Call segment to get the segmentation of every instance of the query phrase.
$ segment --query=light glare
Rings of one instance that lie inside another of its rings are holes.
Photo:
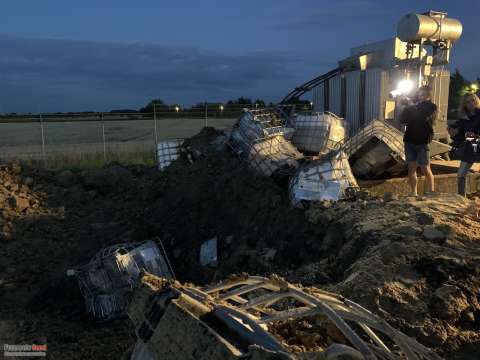
[[[398,87],[397,90],[402,94],[406,94],[410,93],[413,89],[414,85],[412,81],[411,80],[405,79],[406,80],[402,80],[398,83]]]

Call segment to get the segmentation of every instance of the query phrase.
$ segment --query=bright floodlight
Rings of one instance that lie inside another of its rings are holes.
[[[178,113],[180,109],[177,105],[175,108],[176,113],[177,111]]]
[[[394,97],[396,97],[400,95],[405,95],[409,93],[413,90],[414,86],[414,83],[410,80],[406,79],[399,81],[397,88],[389,93]]]
[[[397,90],[402,94],[407,94],[411,92],[413,90],[414,86],[413,82],[411,80],[405,79],[406,80],[402,80],[398,83],[398,87]]]
[[[470,86],[473,91],[477,91],[479,88],[477,84],[476,83],[472,83],[471,86]]]

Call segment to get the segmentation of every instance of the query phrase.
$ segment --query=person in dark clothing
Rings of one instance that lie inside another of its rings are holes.
[[[430,162],[429,145],[433,139],[434,132],[433,128],[437,113],[437,106],[431,100],[431,89],[427,86],[423,86],[418,89],[416,96],[416,105],[406,107],[401,116],[402,123],[406,124],[406,128],[404,136],[404,141],[406,160],[408,164],[408,178],[412,196],[417,196],[417,170],[419,166],[425,175],[427,195],[434,192],[434,177],[430,167]]]
[[[465,196],[466,192],[466,176],[476,159],[472,144],[466,141],[467,136],[474,138],[480,136],[480,100],[476,94],[468,93],[461,98],[459,109],[459,120],[449,127],[448,130],[454,142],[458,147],[461,161],[457,176],[458,178],[458,194]]]

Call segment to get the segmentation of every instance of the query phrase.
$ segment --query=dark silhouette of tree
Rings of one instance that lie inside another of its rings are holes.
[[[256,107],[261,108],[265,108],[266,106],[265,102],[261,99],[259,99],[257,98],[254,103]]]
[[[154,106],[156,112],[167,112],[169,111],[169,107],[162,100],[158,99],[153,99],[144,107],[139,110],[140,112],[145,113],[152,113],[154,110]]]
[[[111,110],[110,113],[114,114],[125,113],[125,114],[130,113],[136,113],[139,111],[132,109],[113,109],[115,110]]]
[[[252,104],[252,100],[249,98],[241,97],[237,99],[236,104],[249,105],[251,105]]]
[[[454,113],[458,108],[460,100],[460,97],[464,95],[469,85],[469,83],[460,73],[459,69],[455,69],[455,72],[451,74],[450,79],[449,95],[448,110],[449,113]]]

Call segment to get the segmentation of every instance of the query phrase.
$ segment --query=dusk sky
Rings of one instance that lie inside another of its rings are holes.
[[[463,36],[453,48],[451,69],[458,67],[467,78],[474,79],[480,75],[479,63],[480,55],[479,36],[480,0],[437,1],[323,0],[254,0],[221,1],[85,0],[79,1],[55,0],[3,0],[0,6],[0,112],[40,112],[127,109],[138,109],[150,99],[157,98],[187,106],[200,101],[224,101],[242,96],[277,102],[295,86],[335,67],[338,60],[347,56],[351,47],[395,36],[398,20],[406,13],[433,10],[445,11],[463,22]]]

